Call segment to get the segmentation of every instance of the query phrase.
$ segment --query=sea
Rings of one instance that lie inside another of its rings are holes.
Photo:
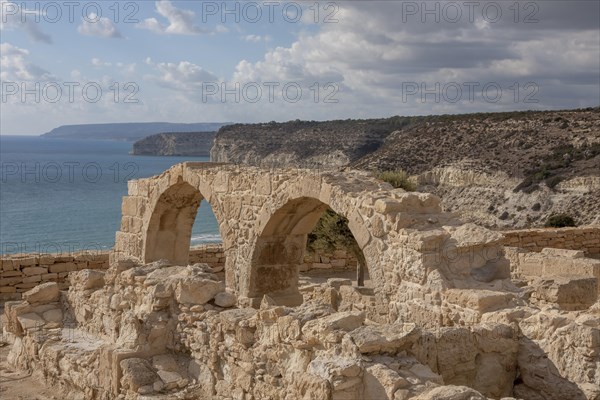
[[[51,138],[41,137],[0,135],[0,254],[25,253],[69,253],[77,251],[102,251],[111,249],[114,245],[115,233],[120,227],[122,197],[127,194],[127,181],[157,175],[174,165],[186,161],[210,161],[207,157],[134,156],[130,154],[132,143],[123,141]],[[192,232],[191,246],[221,241],[216,220],[208,203],[204,200],[200,206]]]

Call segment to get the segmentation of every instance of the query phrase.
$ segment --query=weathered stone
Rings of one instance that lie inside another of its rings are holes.
[[[122,372],[122,377],[120,380],[122,387],[131,391],[138,394],[138,390],[142,387],[153,385],[158,378],[158,376],[147,360],[138,358],[129,358],[121,361],[120,365]]]
[[[401,383],[405,381],[399,374],[383,364],[376,364],[366,368],[364,378],[364,399],[371,399],[394,400],[394,394],[400,387]]]
[[[22,269],[23,274],[27,276],[39,275],[44,274],[48,272],[48,269],[45,267],[28,267]]]
[[[363,326],[349,333],[358,347],[361,353],[394,353],[409,348],[415,342],[419,335],[420,331],[415,324],[396,324],[390,325]]]
[[[350,331],[362,325],[365,319],[365,312],[340,312],[308,322],[302,327],[302,332],[306,340],[313,343],[335,341],[335,337],[333,337],[334,331],[340,330],[343,331]]]
[[[35,329],[39,329],[45,324],[45,320],[36,313],[28,313],[22,314],[17,316],[17,319],[20,325],[22,330]]]
[[[548,302],[558,304],[563,310],[577,310],[586,309],[596,302],[598,295],[598,283],[596,278],[576,277],[547,277],[534,279],[531,285],[534,289],[536,298]]]
[[[104,279],[105,273],[102,271],[86,269],[88,270],[85,270],[74,272],[69,275],[71,285],[81,288],[82,290],[95,289],[102,287],[104,284]]]
[[[63,314],[61,309],[50,309],[52,310],[45,311],[42,315],[44,320],[48,322],[58,323],[62,323]]]
[[[237,303],[237,299],[235,295],[231,293],[227,292],[220,292],[222,293],[218,293],[215,297],[215,304],[221,307],[227,308],[233,306]]]
[[[58,301],[60,294],[58,283],[50,282],[39,285],[28,291],[23,294],[23,298],[30,303],[46,303],[51,302]]]
[[[222,282],[205,279],[188,278],[179,282],[175,291],[176,300],[180,303],[187,304],[197,304],[201,305],[206,303],[214,298],[216,294],[221,292],[225,289]]]
[[[440,386],[427,391],[411,399],[418,400],[486,400],[486,397],[472,389],[464,386]]]

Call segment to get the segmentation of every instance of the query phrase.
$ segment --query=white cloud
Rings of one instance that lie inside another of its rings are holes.
[[[158,73],[158,76],[154,75],[147,76],[148,79],[164,87],[185,92],[195,91],[202,87],[203,83],[220,81],[220,79],[214,74],[193,63],[186,61],[182,61],[178,63],[163,63],[153,64],[151,60],[147,59],[146,64],[153,65]]]
[[[93,66],[98,68],[103,67],[108,67],[112,66],[112,63],[108,62],[101,61],[99,58],[92,58],[91,62]]]
[[[27,59],[31,53],[27,49],[23,49],[6,42],[0,44],[0,78],[4,81],[46,81],[52,79],[52,77],[49,72],[34,64],[30,63]]]
[[[600,46],[597,21],[595,34],[590,28],[577,29],[576,23],[552,31],[544,24],[515,24],[511,19],[503,24],[488,24],[483,30],[479,20],[470,23],[467,18],[458,23],[422,23],[420,17],[404,23],[401,17],[402,2],[377,2],[377,8],[365,2],[340,2],[339,23],[323,24],[317,33],[302,34],[289,47],[278,47],[267,52],[262,60],[255,62],[243,60],[238,63],[233,78],[235,82],[297,82],[307,88],[315,81],[322,85],[332,81],[340,86],[340,105],[324,107],[312,107],[316,116],[323,108],[331,110],[329,118],[338,117],[350,116],[357,110],[368,115],[391,115],[399,113],[466,112],[472,111],[477,107],[497,110],[526,108],[556,104],[550,96],[543,97],[544,87],[549,88],[549,92],[581,93],[590,102],[595,101],[586,94],[585,85],[598,85],[597,75],[600,70]],[[403,100],[400,90],[404,83],[425,82],[428,88],[436,83],[469,82],[473,81],[482,83],[497,82],[507,91],[500,104],[452,102],[446,101],[408,104]],[[514,101],[510,87],[516,81],[522,85],[534,81],[540,87],[539,106]],[[255,35],[249,35],[243,38],[254,43],[261,39]],[[583,25],[593,24],[586,20]]]
[[[30,38],[35,41],[51,44],[52,40],[51,36],[43,32],[39,27],[39,21],[42,20],[40,12],[33,10],[25,9],[20,5],[16,3],[4,0],[0,0],[0,30],[9,30],[21,28],[25,30]]]
[[[163,17],[168,21],[167,25],[162,24],[155,18],[147,18],[139,24],[137,26],[144,29],[147,29],[156,33],[167,34],[194,35],[204,33],[208,33],[208,31],[202,29],[194,24],[195,13],[190,10],[179,9],[172,4],[170,0],[158,0],[155,4],[157,13]]]
[[[105,17],[99,17],[94,13],[90,13],[86,18],[82,18],[82,22],[77,29],[79,33],[88,36],[93,36],[107,38],[122,38],[121,34],[113,23],[109,18]]]
[[[242,39],[248,42],[252,42],[256,43],[264,41],[264,42],[268,42],[272,40],[272,38],[270,35],[266,35],[262,36],[260,35],[250,34],[248,35],[242,36]]]

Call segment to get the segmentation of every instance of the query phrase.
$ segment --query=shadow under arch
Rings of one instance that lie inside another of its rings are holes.
[[[257,239],[252,256],[246,292],[251,304],[257,307],[265,294],[274,299],[277,304],[289,306],[295,306],[303,303],[303,298],[298,289],[299,267],[302,264],[308,236],[312,231],[323,214],[331,206],[316,198],[308,197],[300,197],[288,201],[272,214]],[[334,212],[345,217],[344,213],[332,208]]]
[[[161,259],[166,259],[177,265],[188,265],[192,230],[200,204],[204,198],[200,190],[179,178],[177,183],[167,188],[159,197],[155,204],[145,232],[145,240],[143,252],[145,262],[147,263]]]

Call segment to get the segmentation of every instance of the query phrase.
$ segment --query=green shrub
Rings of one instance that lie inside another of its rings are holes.
[[[338,249],[346,249],[353,250],[360,249],[348,226],[348,220],[328,208],[323,214],[314,229],[308,236],[308,240],[307,247],[313,251],[319,250],[332,251]]]
[[[323,214],[314,229],[308,236],[307,245],[307,249],[312,252],[316,252],[320,250],[330,251],[338,249],[344,249],[350,252],[356,257],[358,264],[357,278],[359,287],[364,285],[364,273],[366,269],[366,261],[363,253],[350,230],[348,226],[348,220],[328,208]]]
[[[546,179],[546,181],[545,182],[548,188],[553,189],[564,179],[560,176],[553,176],[553,177]]]
[[[575,220],[570,216],[566,214],[556,214],[550,216],[545,223],[545,227],[561,228],[562,227],[575,227],[576,225]]]
[[[387,171],[381,172],[377,174],[377,178],[390,184],[395,188],[401,188],[407,191],[416,191],[416,184],[410,180],[409,175],[405,171],[401,170],[397,170],[395,171]]]

